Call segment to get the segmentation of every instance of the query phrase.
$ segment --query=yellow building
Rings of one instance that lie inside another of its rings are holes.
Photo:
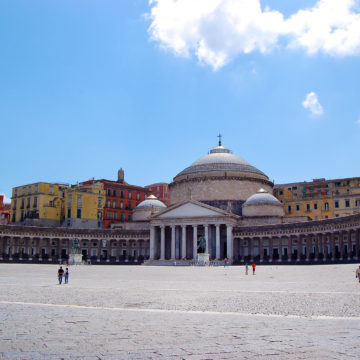
[[[90,181],[69,187],[65,192],[65,222],[63,226],[77,228],[103,228],[103,210],[105,203],[105,195],[104,184],[99,182],[93,183]]]
[[[350,215],[360,213],[360,177],[352,178],[329,180],[323,179],[315,179],[311,182],[304,182],[276,185],[274,189],[274,194],[284,205],[285,216],[308,216],[313,220],[318,220]]]
[[[11,223],[18,224],[44,226],[59,226],[64,218],[64,191],[68,186],[63,184],[39,182],[13,188],[12,192],[11,215]]]

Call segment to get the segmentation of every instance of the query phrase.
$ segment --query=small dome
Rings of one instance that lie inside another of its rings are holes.
[[[139,204],[138,204],[136,208],[141,208],[145,209],[146,208],[160,209],[164,209],[167,207],[164,203],[159,200],[153,195],[149,195],[146,199]]]
[[[257,192],[257,193],[249,197],[244,204],[245,205],[273,205],[278,205],[282,206],[281,202],[275,197],[265,190],[261,188]]]

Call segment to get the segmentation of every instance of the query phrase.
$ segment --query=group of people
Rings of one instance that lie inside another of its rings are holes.
[[[69,271],[67,266],[64,272],[64,270],[61,265],[60,268],[58,270],[58,281],[60,286],[62,284],[63,276],[65,276],[65,284],[68,284],[69,275]]]
[[[246,262],[245,269],[245,275],[249,275],[248,274],[249,267],[247,263]],[[252,265],[253,275],[255,275],[256,264],[254,262]]]

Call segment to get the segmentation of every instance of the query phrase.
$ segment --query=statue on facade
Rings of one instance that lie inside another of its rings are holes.
[[[80,244],[78,239],[74,238],[73,240],[72,238],[71,245],[71,254],[79,254],[80,252]]]
[[[206,249],[206,240],[204,236],[201,236],[198,241],[198,248],[197,246],[198,253],[205,253]]]

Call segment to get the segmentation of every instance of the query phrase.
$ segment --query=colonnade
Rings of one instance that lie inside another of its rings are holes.
[[[116,261],[114,262],[133,260],[145,260],[149,258],[150,239],[107,239],[95,238],[71,237],[50,237],[28,236],[4,236],[0,235],[0,260],[16,260],[14,259],[24,260],[55,261],[60,261],[67,258],[71,252],[72,240],[77,239],[79,243],[79,250],[85,259],[91,259],[95,261]]]
[[[226,257],[231,258],[233,253],[233,246],[232,225],[216,223],[217,224],[181,224],[177,225],[173,224],[167,225],[162,224],[158,225],[152,225],[150,228],[150,260],[156,260],[197,259],[198,252],[209,254],[211,258],[221,259]]]
[[[257,235],[249,236],[239,236],[235,235],[234,242],[234,261],[250,261],[259,260],[260,262],[267,261],[315,261],[356,260],[360,258],[360,229],[353,229],[351,230],[345,230],[330,232],[323,232],[300,234],[282,235],[278,236],[274,235],[266,236]]]

